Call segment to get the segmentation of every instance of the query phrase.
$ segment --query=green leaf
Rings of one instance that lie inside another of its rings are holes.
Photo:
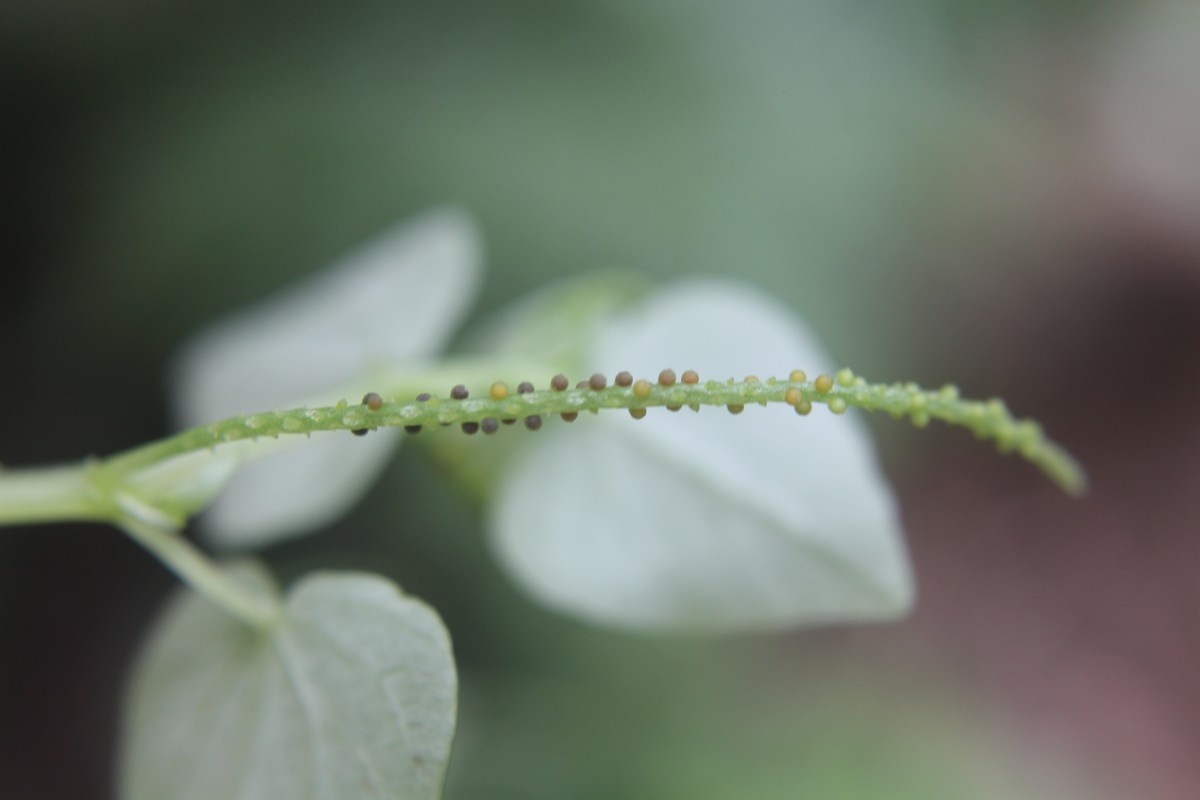
[[[474,222],[461,211],[448,208],[431,211],[380,235],[329,268],[255,306],[214,323],[182,347],[174,367],[173,401],[183,427],[204,425],[223,418],[277,408],[334,403],[348,387],[372,386],[380,369],[399,370],[430,357],[442,348],[472,304],[481,283],[482,246]],[[311,444],[285,440],[275,449],[291,451],[285,456],[252,461],[224,477],[229,481],[200,523],[215,543],[229,548],[252,547],[306,534],[339,517],[361,499],[401,441],[400,431],[385,430],[365,439],[345,436],[316,436]],[[255,458],[267,452],[258,446],[249,455]]]
[[[894,497],[877,464],[873,446],[859,420],[822,411],[803,418],[779,405],[733,416],[716,409],[670,411],[656,407],[644,421],[611,412],[548,430],[507,469],[489,510],[492,541],[499,560],[526,590],[545,604],[596,623],[628,628],[720,632],[775,629],[797,625],[892,619],[908,611],[915,595]],[[756,290],[731,281],[699,280],[668,287],[608,322],[593,345],[590,362],[609,373],[621,369],[653,379],[664,366],[698,369],[702,382],[754,374],[764,377],[796,368],[831,372],[832,360],[795,314]]]
[[[282,618],[267,630],[249,628],[188,590],[175,597],[153,631],[136,667],[126,704],[119,795],[127,800],[242,798],[249,800],[387,797],[417,800],[439,797],[455,725],[456,677],[448,635],[434,612],[380,577],[361,573],[317,573],[302,578],[288,594]],[[273,592],[271,580],[260,568],[243,566],[232,571],[237,579],[255,589]]]

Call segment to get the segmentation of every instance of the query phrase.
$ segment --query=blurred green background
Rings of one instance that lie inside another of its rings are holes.
[[[487,553],[477,517],[417,448],[406,448],[365,504],[331,530],[264,554],[286,576],[319,566],[383,571],[440,610],[454,638],[463,683],[460,733],[446,793],[451,798],[1196,797],[1200,792],[1199,582],[1200,432],[1191,398],[1200,387],[1200,47],[1200,15],[1192,2],[1007,1],[652,2],[95,3],[9,0],[0,7],[6,260],[0,303],[0,462],[13,467],[107,453],[168,433],[164,371],[174,348],[209,319],[322,267],[388,224],[437,203],[456,202],[475,214],[486,236],[488,271],[479,317],[560,276],[621,267],[661,280],[698,273],[742,276],[797,308],[840,360],[875,380],[957,381],[969,396],[1002,395],[1081,456],[1095,487],[1084,502],[1067,500],[1019,461],[1000,458],[957,432],[872,421],[903,508],[922,596],[915,616],[902,624],[720,640],[654,639],[594,630],[533,607],[497,570]],[[61,526],[0,532],[0,798],[109,798],[121,684],[140,636],[173,581],[159,565],[111,530]]]

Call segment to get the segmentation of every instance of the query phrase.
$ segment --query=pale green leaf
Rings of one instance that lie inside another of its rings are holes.
[[[641,422],[614,411],[549,430],[508,470],[492,506],[492,538],[500,560],[532,594],[549,605],[593,621],[625,627],[725,631],[896,617],[911,605],[913,588],[895,503],[860,420],[821,409],[801,419],[789,407],[748,407],[737,417],[716,409],[670,411],[653,408]],[[707,281],[672,287],[609,322],[593,349],[592,364],[609,375],[620,369],[653,379],[663,367],[698,369],[702,380],[786,375],[790,369],[831,370],[830,360],[796,316],[758,292],[732,282]]]
[[[254,307],[214,323],[185,345],[176,360],[173,400],[183,427],[199,426],[230,416],[309,404],[328,405],[341,399],[346,387],[369,385],[377,371],[403,369],[404,365],[430,356],[442,348],[474,301],[481,279],[482,247],[474,223],[462,212],[443,208],[391,229],[330,268]],[[328,436],[310,446],[293,449],[286,457],[264,458],[237,471],[201,522],[210,538],[223,546],[254,547],[306,533],[342,515],[360,499],[402,438],[390,429],[362,440],[347,436]],[[272,448],[254,450],[255,459]],[[300,441],[278,445],[286,450]]]
[[[149,638],[135,671],[126,705],[121,757],[120,796],[126,800],[326,800],[375,797],[426,800],[439,797],[455,725],[456,679],[448,635],[434,612],[380,577],[359,573],[315,573],[300,580],[287,596],[282,619],[268,630],[253,630],[186,589],[174,598]],[[254,589],[272,592],[270,579],[259,570],[242,567],[235,574]]]

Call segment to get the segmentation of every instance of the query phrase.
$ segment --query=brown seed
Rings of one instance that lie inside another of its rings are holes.
[[[563,412],[561,415],[562,420],[569,423],[575,421],[578,416],[578,412]]]
[[[458,384],[451,391],[451,398],[458,400],[465,400],[469,395],[469,391],[464,385]]]
[[[634,384],[633,393],[640,398],[645,398],[651,393],[652,387],[648,380],[641,379]]]
[[[489,391],[491,398],[495,400],[502,400],[508,397],[509,391],[507,384],[501,381],[497,381],[492,384]]]
[[[675,384],[677,379],[676,373],[671,369],[668,368],[661,371],[658,380],[659,384],[663,386],[671,386]]]
[[[562,391],[567,389],[569,385],[569,381],[565,375],[561,374],[556,374],[551,381],[551,388],[557,391]]]
[[[460,427],[464,433],[469,435],[473,435],[479,431],[480,427],[479,422],[463,422]]]
[[[627,371],[620,371],[615,377],[615,382],[617,386],[627,387],[633,384],[633,376]]]
[[[606,377],[600,373],[594,373],[588,381],[588,385],[594,390],[599,391],[605,388],[607,381]]]
[[[580,381],[576,383],[576,389],[583,389],[588,387],[589,385],[588,381]]]
[[[744,404],[730,404],[726,407],[730,413],[736,415],[742,413],[744,410]]]
[[[789,380],[792,382],[803,382],[807,380],[806,373],[802,370],[792,370],[789,376]]]
[[[521,394],[529,393],[535,391],[535,387],[531,382],[527,381],[523,381],[518,385],[517,390],[518,393]]]
[[[405,431],[410,434],[415,434],[420,433],[422,429],[422,425],[409,425],[404,427]],[[415,398],[417,402],[426,402],[430,399],[431,395],[427,393],[421,393]]]
[[[633,419],[639,420],[645,417],[647,412],[646,408],[632,408],[628,410],[630,414]]]
[[[683,373],[682,380],[683,383],[693,385],[698,384],[699,380],[698,373],[693,370],[688,370]]]
[[[815,387],[818,392],[825,393],[829,392],[833,387],[834,383],[832,378],[826,374],[822,374],[815,380]]]
[[[542,427],[543,421],[541,416],[537,415],[532,415],[524,419],[524,424],[527,429],[531,431],[537,431]]]
[[[381,396],[374,392],[370,392],[363,396],[362,404],[372,411],[377,411],[383,406],[383,400]]]
[[[482,420],[481,427],[484,434],[491,435],[496,433],[499,427],[499,422],[494,418],[486,418]]]

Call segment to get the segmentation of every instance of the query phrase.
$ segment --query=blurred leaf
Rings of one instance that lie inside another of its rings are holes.
[[[876,464],[872,447],[857,419],[836,417],[821,411],[801,420],[788,408],[751,408],[736,418],[708,409],[700,414],[653,409],[654,417],[640,423],[616,412],[580,419],[570,430],[560,424],[523,453],[505,473],[492,504],[491,531],[499,558],[525,588],[550,606],[597,622],[639,628],[675,628],[719,631],[781,627],[807,623],[892,618],[909,609],[913,590],[893,497]],[[609,373],[623,369],[652,379],[664,367],[699,369],[702,381],[756,373],[764,378],[798,368],[829,371],[832,363],[798,318],[766,297],[740,284],[712,281],[673,286],[608,322],[592,349],[590,363]]]
[[[262,304],[211,325],[183,348],[176,361],[174,401],[184,427],[199,426],[231,416],[313,403],[331,404],[342,398],[329,395],[357,382],[369,382],[372,370],[401,369],[406,361],[431,356],[444,346],[472,304],[481,281],[481,244],[473,222],[461,212],[441,209],[396,227],[323,273]],[[212,538],[225,545],[252,546],[310,532],[343,513],[362,497],[401,439],[399,431],[390,428],[365,439],[339,435],[279,442],[275,448],[289,450],[287,456],[256,461],[237,471],[202,521]]]
[[[330,799],[356,797],[438,798],[456,722],[456,676],[448,637],[438,617],[423,603],[400,594],[392,583],[365,573],[315,573],[301,580],[288,594],[283,618],[269,631],[252,630],[189,590],[179,592],[154,630],[137,666],[127,703],[120,781],[125,800],[244,798]],[[271,592],[271,580],[259,569],[243,567],[235,573],[249,586]]]

